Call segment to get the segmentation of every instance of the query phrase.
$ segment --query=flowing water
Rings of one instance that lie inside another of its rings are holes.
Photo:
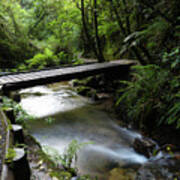
[[[101,179],[107,179],[109,173],[113,168],[120,167],[126,170],[135,168],[139,165],[144,163],[148,160],[143,156],[135,152],[132,147],[132,143],[136,137],[141,137],[141,135],[135,132],[119,127],[114,117],[102,110],[95,104],[89,100],[76,94],[67,83],[57,83],[52,85],[40,86],[23,90],[20,92],[22,96],[21,105],[29,114],[39,117],[35,121],[29,122],[30,128],[30,133],[42,144],[56,149],[61,155],[64,151],[70,142],[75,139],[79,142],[93,142],[83,148],[82,148],[78,154],[77,165],[80,174],[90,174],[93,176],[97,176]],[[54,119],[51,123],[47,123],[44,119],[46,117],[53,117]]]

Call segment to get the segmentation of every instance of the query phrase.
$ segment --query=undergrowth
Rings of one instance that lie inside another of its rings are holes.
[[[62,155],[60,155],[58,151],[55,149],[51,147],[47,146],[43,146],[43,152],[45,153],[41,153],[41,156],[44,161],[48,161],[52,162],[50,166],[54,169],[54,170],[50,172],[50,176],[58,178],[59,180],[63,180],[65,179],[70,180],[73,176],[77,176],[78,170],[74,165],[73,167],[73,163],[76,163],[77,159],[77,152],[83,147],[91,143],[80,143],[76,140],[72,140],[72,141]],[[98,178],[93,179],[88,175],[78,176],[77,180],[94,180]],[[57,167],[62,166],[64,170],[65,171],[59,171]]]
[[[118,92],[118,99],[116,103],[118,107],[119,111],[126,122],[130,122],[141,128],[147,127],[151,128],[155,126],[166,124],[172,125],[178,129],[180,129],[180,77],[176,76],[170,71],[162,68],[157,65],[148,65],[144,66],[133,66],[132,81],[121,81],[122,87]]]

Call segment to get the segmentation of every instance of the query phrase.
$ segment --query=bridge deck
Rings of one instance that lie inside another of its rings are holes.
[[[31,72],[15,74],[2,76],[0,78],[0,86],[5,89],[11,89],[13,90],[22,88],[27,87],[49,83],[72,79],[77,78],[88,77],[86,76],[95,75],[101,73],[106,73],[116,71],[120,73],[128,70],[131,65],[135,64],[135,62],[134,61],[126,60],[117,60],[119,61],[114,61],[102,63],[99,63],[84,65],[72,67],[61,68],[46,70],[39,71],[35,72]]]

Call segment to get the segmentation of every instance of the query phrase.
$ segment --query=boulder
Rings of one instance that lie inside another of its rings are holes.
[[[174,179],[179,180],[180,178],[179,166],[179,162],[171,158],[167,158],[166,156],[161,158],[150,162],[144,165],[139,169],[135,180],[172,180]]]
[[[138,153],[142,154],[148,158],[150,158],[151,157],[156,146],[156,143],[153,141],[147,138],[143,137],[144,138],[137,138],[134,140],[133,147],[137,153]]]
[[[111,170],[110,173],[108,180],[134,180],[135,175],[135,171],[134,171],[131,169],[130,169],[115,168]]]
[[[77,89],[77,93],[83,96],[87,96],[87,95],[91,90],[91,88],[89,87],[83,86],[79,86]]]
[[[93,99],[94,100],[98,100],[98,99],[97,95],[96,90],[86,86],[79,86],[77,89],[77,93],[83,96],[85,96]]]

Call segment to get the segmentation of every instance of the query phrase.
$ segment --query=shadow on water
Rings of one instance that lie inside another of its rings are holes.
[[[57,149],[61,155],[70,142],[74,139],[78,140],[80,142],[93,142],[93,144],[88,145],[79,151],[78,155],[78,159],[76,164],[81,174],[90,174],[93,176],[99,176],[106,180],[107,173],[112,169],[117,167],[128,168],[135,168],[140,164],[146,163],[147,159],[143,156],[138,154],[133,150],[132,145],[133,142],[136,137],[140,137],[140,134],[137,133],[118,126],[115,119],[114,119],[105,112],[98,109],[98,107],[87,99],[80,96],[70,89],[67,84],[56,85],[58,84],[50,86],[41,86],[20,91],[23,98],[22,97],[21,105],[27,112],[38,117],[37,121],[30,122],[30,133],[43,145],[47,145],[56,149]],[[52,116],[56,119],[50,124],[46,123],[43,118],[48,116]]]

